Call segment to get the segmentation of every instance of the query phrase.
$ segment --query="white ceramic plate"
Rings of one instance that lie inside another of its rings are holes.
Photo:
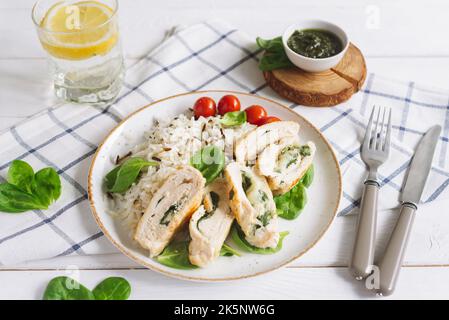
[[[313,247],[329,227],[336,213],[341,195],[341,176],[338,162],[328,142],[314,126],[294,111],[276,102],[253,95],[235,92],[223,91],[204,91],[169,97],[153,103],[138,110],[126,118],[111,131],[98,149],[93,159],[88,178],[88,192],[93,214],[100,228],[111,242],[122,252],[136,262],[144,266],[167,275],[183,279],[203,281],[218,281],[238,279],[254,276],[277,269],[297,258]],[[290,234],[285,238],[283,247],[281,251],[272,255],[260,255],[245,253],[240,257],[220,257],[213,263],[204,269],[186,270],[179,270],[167,267],[148,257],[146,250],[140,248],[133,243],[129,237],[129,232],[115,219],[106,212],[106,205],[102,189],[103,178],[114,166],[111,160],[118,154],[126,154],[133,145],[142,142],[144,132],[149,130],[155,118],[159,118],[163,115],[170,119],[184,112],[201,96],[209,96],[218,101],[224,94],[234,94],[240,99],[242,106],[257,104],[265,107],[269,115],[276,116],[283,120],[297,121],[300,125],[300,139],[304,142],[311,140],[316,144],[317,150],[314,162],[315,170],[315,176],[312,186],[307,190],[308,196],[308,202],[304,210],[297,219],[290,221],[279,219],[279,231],[289,230]]]

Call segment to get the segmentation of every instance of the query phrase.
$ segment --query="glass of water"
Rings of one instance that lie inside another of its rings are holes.
[[[114,101],[120,90],[124,75],[124,66],[119,34],[117,13],[118,9],[117,0],[80,0],[76,1],[64,0],[40,0],[33,6],[32,17],[36,27],[40,41],[48,56],[56,96],[70,102],[106,105]]]

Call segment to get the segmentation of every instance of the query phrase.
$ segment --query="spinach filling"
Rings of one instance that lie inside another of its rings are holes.
[[[246,172],[242,171],[242,187],[245,193],[250,189],[252,185],[252,181],[251,178]]]
[[[242,171],[242,187],[250,202],[253,207],[257,210],[263,211],[264,213],[257,216],[257,220],[259,220],[262,225],[254,225],[254,233],[258,228],[267,226],[273,217],[273,212],[267,209],[267,202],[269,198],[266,192],[260,189],[256,189],[250,190],[254,184],[251,177],[246,172]]]
[[[268,195],[262,190],[258,190],[259,198],[262,202],[266,202],[264,201],[268,200]]]
[[[211,190],[210,195],[212,202],[212,212],[214,212],[218,206],[218,205],[220,198],[218,194],[212,191]]]
[[[182,198],[175,203],[170,206],[163,215],[163,216],[160,221],[160,224],[163,225],[168,226],[168,225],[170,222],[172,217],[177,213],[179,209],[183,204],[186,198],[186,196],[183,196]]]
[[[232,200],[234,196],[234,191],[232,188],[229,193],[229,200]]]
[[[308,145],[304,145],[300,147],[300,152],[301,156],[306,157],[306,156],[310,156],[311,154],[311,150],[309,146]]]
[[[275,171],[279,173],[282,171],[282,168],[288,169],[290,166],[296,164],[301,154],[300,147],[295,145],[291,145],[282,149],[279,155],[278,160],[278,166]]]
[[[291,145],[282,149],[279,154],[278,161],[278,165],[275,169],[275,172],[281,173],[283,168],[287,169],[291,166],[295,164],[303,157],[310,156],[312,151],[308,145],[299,146],[295,145]]]
[[[211,190],[210,195],[212,203],[212,210],[203,215],[197,222],[197,229],[201,232],[202,232],[200,228],[199,229],[200,222],[211,217],[215,212],[218,206],[220,198],[218,194],[212,191]]]
[[[271,211],[264,211],[266,212],[262,215],[259,215],[257,218],[262,224],[263,227],[266,227],[269,223],[273,216]]]

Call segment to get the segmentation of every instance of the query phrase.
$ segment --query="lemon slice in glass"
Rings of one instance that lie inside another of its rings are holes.
[[[90,58],[97,55],[106,55],[115,45],[118,38],[117,24],[113,18],[114,10],[104,4],[91,0],[93,1],[82,1],[70,4],[62,2],[56,4],[50,8],[42,20],[40,26],[43,30],[41,34],[42,45],[49,54],[58,58],[72,60],[81,60]]]

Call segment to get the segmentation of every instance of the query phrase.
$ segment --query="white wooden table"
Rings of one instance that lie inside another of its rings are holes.
[[[298,19],[316,17],[335,21],[347,29],[352,39],[366,55],[369,70],[389,77],[420,82],[449,90],[449,42],[447,38],[449,2],[442,0],[419,1],[401,0],[364,1],[360,0],[340,1],[318,1],[226,0],[159,1],[137,0],[120,0],[120,18],[127,63],[132,64],[159,42],[170,27],[177,24],[190,24],[212,18],[222,18],[254,37],[260,35],[267,37],[278,35],[289,24]],[[47,282],[55,276],[68,273],[67,268],[78,268],[83,283],[91,287],[107,276],[122,275],[131,282],[133,289],[132,298],[155,299],[202,299],[211,298],[234,299],[249,299],[374,298],[362,286],[351,279],[345,267],[349,258],[354,229],[355,217],[338,218],[319,244],[298,261],[283,269],[260,277],[232,283],[194,283],[171,279],[140,267],[120,254],[99,256],[69,257],[0,268],[0,299],[40,299]],[[41,110],[57,103],[53,97],[46,71],[44,53],[39,44],[30,17],[33,0],[0,0],[0,130],[5,129]],[[434,202],[434,212],[442,212],[429,219],[419,215],[416,220],[399,285],[393,298],[449,298],[449,216],[446,209]],[[394,214],[385,211],[379,215],[379,249],[383,247],[396,218]]]

